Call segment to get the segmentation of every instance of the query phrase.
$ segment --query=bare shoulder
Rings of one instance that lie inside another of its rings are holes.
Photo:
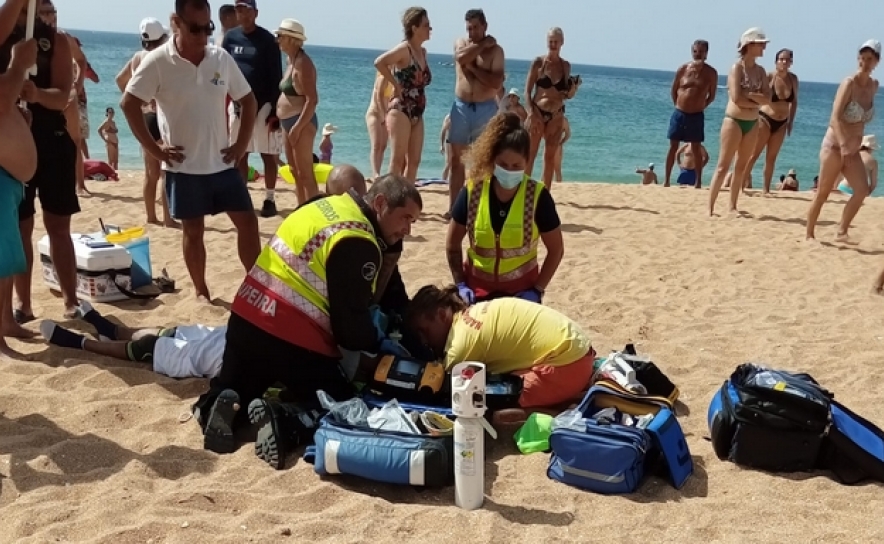
[[[543,63],[544,61],[544,57],[542,56],[538,56],[533,59],[531,66],[532,68],[536,68],[540,67]]]
[[[465,48],[468,44],[467,39],[463,37],[460,37],[456,39],[454,43],[454,47],[455,51],[461,50],[461,49]]]
[[[789,72],[789,75],[792,82],[797,85],[799,83],[799,79],[797,75],[791,72]]]

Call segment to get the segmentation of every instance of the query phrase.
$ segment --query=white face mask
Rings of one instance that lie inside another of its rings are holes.
[[[499,166],[495,166],[494,176],[504,189],[512,189],[518,187],[524,178],[525,175],[523,171],[509,171]]]

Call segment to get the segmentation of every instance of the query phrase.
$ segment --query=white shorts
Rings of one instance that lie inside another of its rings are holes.
[[[251,153],[256,153],[264,155],[278,155],[282,153],[284,149],[284,143],[282,131],[278,129],[272,132],[268,131],[266,121],[272,106],[268,103],[263,106],[258,112],[256,116],[254,128],[248,150]],[[232,145],[234,143],[238,133],[241,119],[234,114],[235,103],[231,102],[228,107],[229,127],[229,140]]]
[[[175,337],[159,337],[154,347],[153,360],[153,371],[174,378],[202,377],[209,378],[217,376],[220,371],[223,355],[226,344],[226,326],[216,327],[209,327],[201,325],[176,326]]]

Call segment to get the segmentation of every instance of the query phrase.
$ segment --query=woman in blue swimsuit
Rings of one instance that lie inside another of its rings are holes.
[[[424,139],[424,126],[423,115],[426,108],[425,87],[431,83],[432,77],[428,63],[426,49],[422,46],[430,37],[432,28],[425,9],[416,7],[407,9],[402,18],[405,40],[376,59],[374,64],[378,72],[386,79],[393,89],[392,97],[387,106],[386,123],[389,131],[391,152],[390,173],[400,175],[415,183],[421,158]]]

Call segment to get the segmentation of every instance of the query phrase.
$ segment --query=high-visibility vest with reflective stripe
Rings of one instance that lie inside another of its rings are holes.
[[[326,261],[332,249],[340,240],[350,237],[361,237],[371,242],[378,250],[379,263],[381,254],[373,227],[351,195],[345,195],[327,197],[303,206],[288,216],[263,250],[241,286],[232,306],[232,311],[271,334],[296,345],[301,345],[300,336],[314,333],[292,325],[291,318],[294,311],[307,317],[327,336],[326,340],[334,345],[329,315]],[[376,285],[376,268],[372,280],[372,290]]]
[[[497,235],[492,227],[489,195],[492,188],[490,177],[477,183],[471,180],[467,184],[468,213],[466,228],[470,242],[465,270],[468,286],[490,292],[501,292],[513,294],[534,287],[539,272],[537,257],[539,233],[534,221],[534,215],[541,192],[537,182],[525,177],[512,201],[501,232]]]

